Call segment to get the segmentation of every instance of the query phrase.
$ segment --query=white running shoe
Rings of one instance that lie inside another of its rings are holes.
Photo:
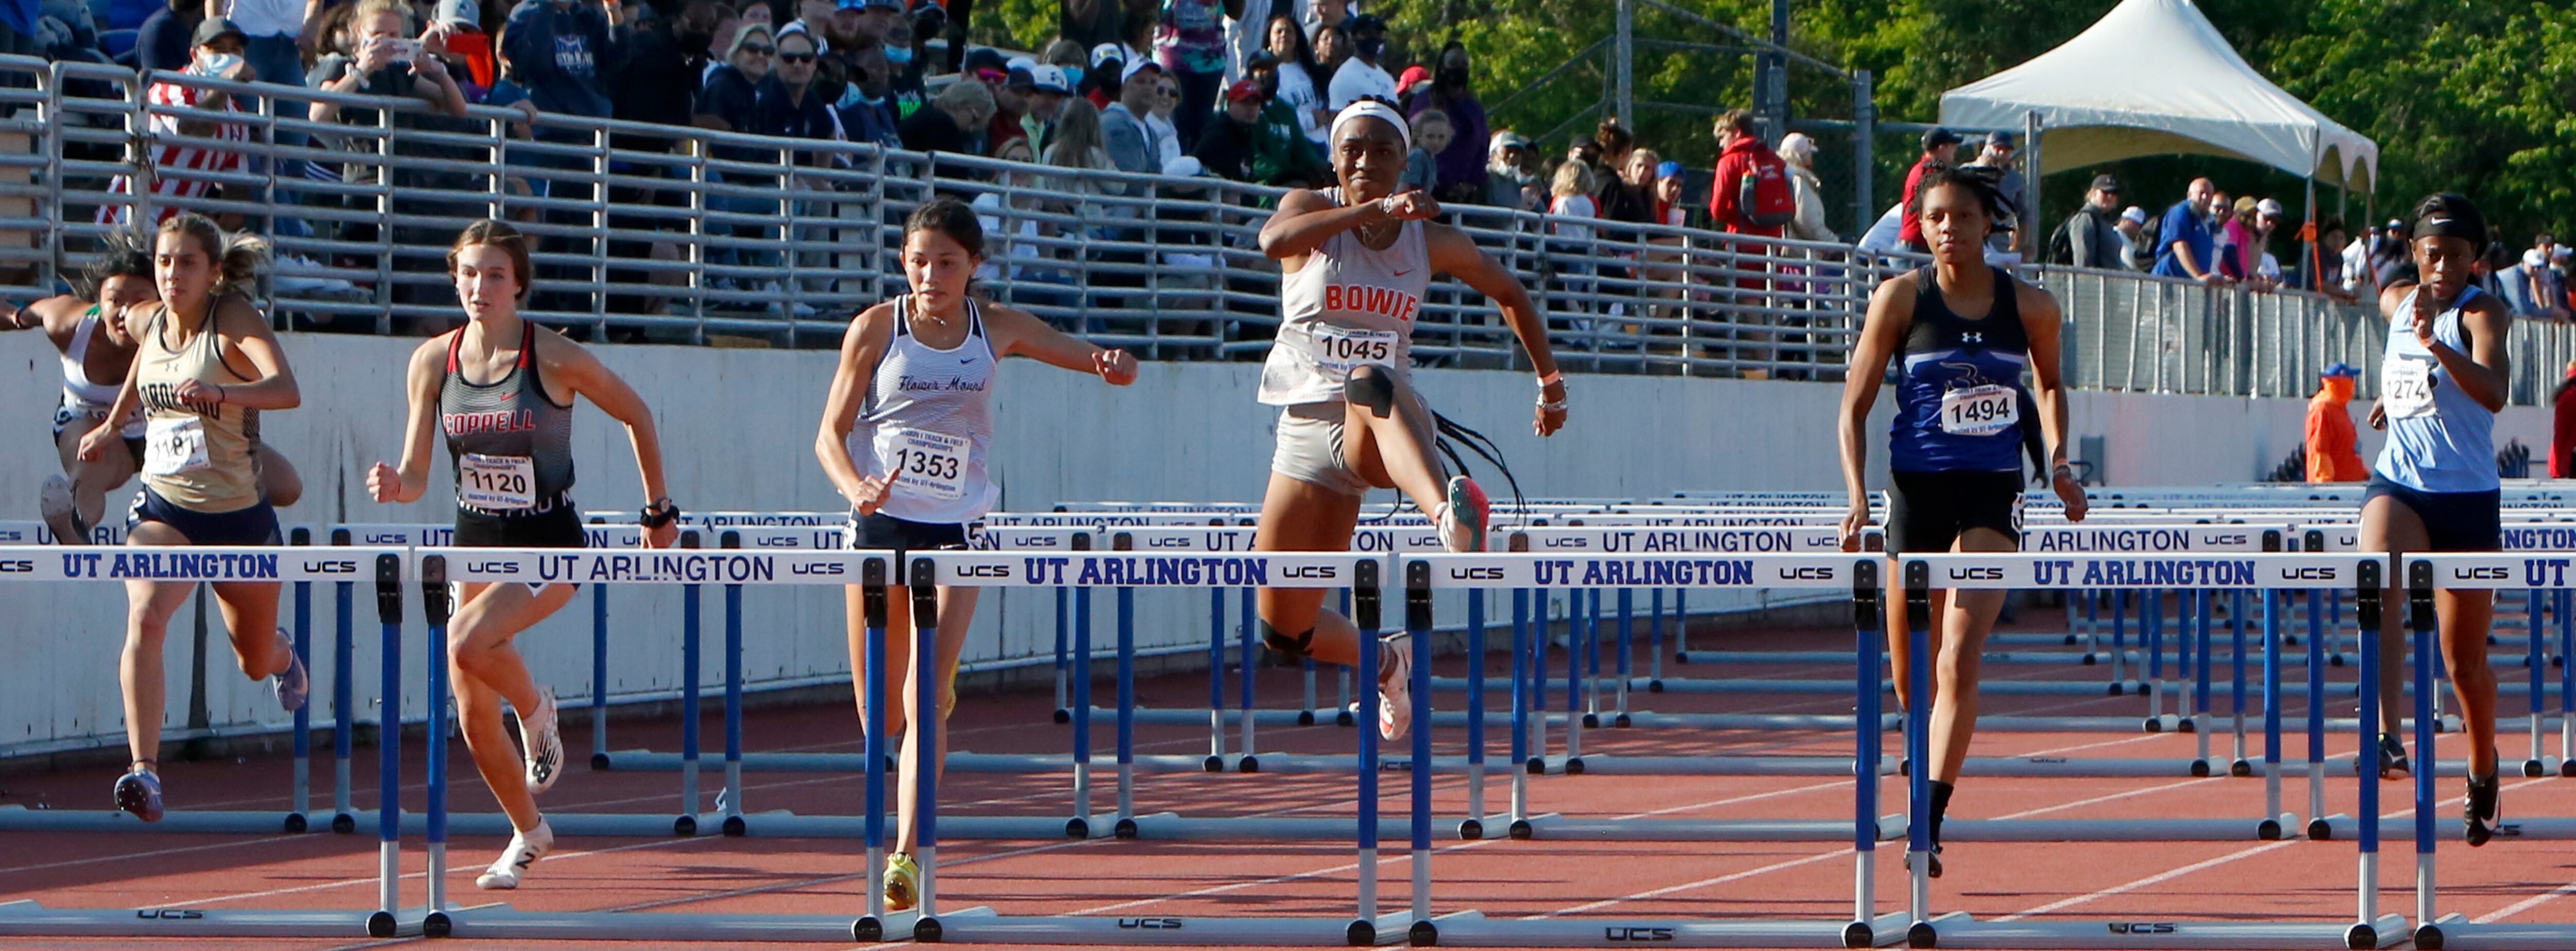
[[[1484,550],[1490,505],[1487,496],[1473,480],[1463,475],[1452,477],[1446,484],[1445,499],[1435,513],[1434,521],[1444,546],[1449,553],[1480,552]]]
[[[549,824],[543,818],[534,830],[515,833],[506,852],[475,880],[479,888],[496,890],[517,888],[526,872],[550,850],[554,837]]]
[[[57,544],[72,545],[88,544],[87,532],[79,522],[72,482],[65,476],[57,474],[47,478],[40,487],[38,501],[41,518],[53,533]]]
[[[1399,637],[1382,641],[1384,646],[1379,694],[1378,724],[1382,739],[1391,742],[1404,738],[1408,732],[1412,715],[1411,678],[1412,659],[1409,638]]]
[[[552,786],[560,774],[564,756],[559,730],[556,700],[551,688],[541,688],[539,701],[535,709],[520,716],[520,726],[526,762],[525,786],[531,794],[542,794]]]

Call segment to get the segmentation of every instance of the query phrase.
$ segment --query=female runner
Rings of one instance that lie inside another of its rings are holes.
[[[152,263],[160,301],[126,311],[127,330],[137,347],[122,386],[77,447],[80,460],[98,465],[112,452],[128,452],[124,422],[140,409],[147,421],[141,490],[128,517],[128,545],[265,546],[282,542],[275,512],[263,491],[257,446],[261,412],[299,406],[301,393],[265,317],[247,296],[266,257],[267,243],[247,233],[227,239],[212,221],[184,212],[162,221],[155,231]],[[150,823],[163,815],[156,759],[164,707],[163,644],[168,622],[197,584],[192,581],[127,580],[130,614],[120,667],[131,764],[113,787],[117,806]],[[211,582],[240,668],[250,679],[267,679],[284,710],[303,707],[310,689],[306,667],[276,623],[279,584],[273,581]]]
[[[2480,212],[2461,195],[2436,194],[2417,203],[2409,246],[2421,282],[2394,282],[2380,293],[2380,308],[2391,326],[2382,364],[2382,390],[2368,421],[2388,433],[2364,496],[2361,537],[2363,551],[2406,553],[2500,551],[2500,484],[2492,435],[2495,415],[2506,403],[2511,374],[2506,339],[2512,319],[2503,301],[2474,287],[2472,267],[2487,241]],[[2470,742],[2464,838],[2472,846],[2484,844],[2499,828],[2498,760],[2495,745],[2496,680],[2486,653],[2494,610],[2492,590],[2437,590],[2434,594],[2441,648]],[[2402,704],[2407,644],[2402,610],[2383,611],[2380,768],[2383,777],[2412,772],[2398,734],[2407,709]]]
[[[41,328],[60,353],[64,392],[54,416],[54,435],[64,474],[48,478],[39,488],[39,513],[60,544],[86,544],[105,511],[105,493],[121,488],[142,468],[146,422],[139,414],[128,419],[122,429],[126,452],[109,452],[95,462],[79,458],[80,438],[103,421],[134,359],[136,344],[123,318],[128,308],[158,299],[152,283],[152,257],[141,240],[119,231],[108,236],[105,247],[84,270],[82,293],[46,298],[0,318],[0,330]],[[263,488],[273,507],[288,507],[300,498],[301,485],[294,468],[265,444],[254,444]]]
[[[2033,376],[2038,419],[2054,488],[2070,521],[2082,521],[2088,503],[2065,458],[2066,408],[2059,353],[2060,309],[2052,295],[1984,263],[1981,250],[2002,214],[2003,202],[1987,172],[1954,167],[1928,176],[1916,193],[1916,210],[1936,263],[1882,282],[1875,290],[1847,372],[1840,430],[1841,464],[1851,506],[1842,526],[1844,550],[1857,552],[1861,531],[1871,524],[1864,429],[1890,359],[1904,358],[1890,440],[1889,520],[1885,544],[1890,554],[2020,550],[2022,432],[2032,421],[2021,418],[2025,370]],[[1939,831],[1975,729],[1981,650],[2008,593],[2000,590],[1946,592],[1932,591],[1929,647],[1935,654],[1928,740],[1932,793],[1929,820],[1934,849],[1928,872],[1940,876]],[[1921,701],[1909,695],[1910,646],[1901,597],[1890,597],[1887,631],[1900,706]],[[1891,593],[1900,587],[1891,571]]]
[[[1363,99],[1341,110],[1328,129],[1338,188],[1289,191],[1260,233],[1262,250],[1282,265],[1282,323],[1264,368],[1258,400],[1280,408],[1277,442],[1254,547],[1261,551],[1343,551],[1349,546],[1364,496],[1373,488],[1399,488],[1433,520],[1450,552],[1482,550],[1487,520],[1487,497],[1471,479],[1448,475],[1437,454],[1437,418],[1411,383],[1410,333],[1433,271],[1450,274],[1496,303],[1527,351],[1540,385],[1533,428],[1543,437],[1564,425],[1568,396],[1536,309],[1515,276],[1450,226],[1430,222],[1441,210],[1427,192],[1395,192],[1411,148],[1406,119],[1383,103]],[[1257,596],[1264,643],[1284,656],[1357,666],[1359,633],[1349,619],[1322,609],[1323,589],[1262,589]],[[1378,726],[1388,741],[1402,737],[1410,725],[1409,646],[1401,636],[1381,641]]]
[[[905,552],[966,546],[968,524],[982,518],[998,501],[999,489],[987,476],[987,454],[993,433],[991,394],[1000,358],[1024,356],[1125,387],[1138,377],[1137,362],[1126,351],[1096,348],[1014,308],[986,304],[970,296],[972,275],[984,260],[982,228],[968,204],[940,197],[915,210],[905,225],[902,263],[911,293],[860,312],[846,333],[815,446],[827,477],[852,504],[851,548],[897,551],[895,586],[888,591],[888,632],[913,630],[902,574]],[[947,749],[946,718],[955,701],[952,682],[977,600],[977,588],[938,588],[936,681],[940,692],[937,749]],[[902,735],[900,772],[917,776],[919,735],[905,730],[925,677],[909,636],[887,637],[886,669],[905,671],[902,700],[886,710],[887,736]],[[918,866],[913,858],[918,788],[909,782],[899,784],[897,841],[883,880],[888,908],[907,911],[918,902]],[[846,588],[849,646],[863,725],[867,716],[863,585]]]
[[[570,442],[574,398],[583,397],[628,428],[647,501],[640,514],[645,547],[665,548],[676,538],[678,510],[666,495],[658,432],[650,410],[630,386],[583,347],[517,314],[532,291],[528,241],[507,223],[487,219],[464,228],[449,251],[448,266],[469,323],[415,349],[407,369],[409,405],[400,469],[377,461],[368,472],[369,493],[378,503],[414,502],[428,490],[433,438],[444,433],[456,489],[455,545],[468,547],[579,548],[587,543],[579,512],[568,494],[575,478]],[[554,835],[534,802],[560,775],[563,757],[552,690],[537,686],[512,642],[516,635],[565,606],[578,586],[465,583],[448,630],[449,658],[459,721],[476,766],[515,829],[507,850],[476,880],[481,889],[511,889],[550,848]],[[503,730],[501,703],[519,712],[524,761]]]

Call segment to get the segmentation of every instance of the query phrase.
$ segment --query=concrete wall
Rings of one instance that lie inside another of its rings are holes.
[[[1532,380],[1514,372],[1423,370],[1417,379],[1436,408],[1501,444],[1525,493],[1557,497],[1654,496],[1682,489],[1830,489],[1839,485],[1833,433],[1839,386],[1796,382],[1575,376],[1570,428],[1546,441],[1529,431]],[[997,392],[998,440],[991,458],[1008,509],[1041,509],[1069,499],[1256,500],[1271,452],[1271,411],[1254,403],[1255,363],[1149,365],[1137,385],[1124,389],[1024,361],[1012,361]],[[832,353],[623,346],[600,351],[656,407],[674,498],[691,510],[835,510],[841,506],[811,455]],[[289,524],[449,521],[444,449],[432,491],[414,506],[382,506],[365,499],[364,468],[399,451],[404,357],[417,341],[329,335],[288,335],[283,344],[304,388],[304,407],[267,415],[266,437],[303,471],[306,497],[283,513]],[[0,586],[0,650],[27,661],[0,672],[0,750],[114,741],[122,722],[114,669],[125,614],[123,593],[105,585]],[[2108,480],[2125,486],[2233,482],[2260,478],[2301,439],[2301,401],[2084,393],[2073,402],[2075,432],[2107,436]],[[59,384],[56,355],[39,334],[0,335],[0,444],[19,448],[0,456],[0,520],[33,519],[36,486],[56,469],[48,427]],[[771,682],[847,671],[839,590],[754,591],[745,597],[746,675]],[[611,695],[673,690],[678,684],[679,592],[620,588],[609,593]],[[591,510],[630,509],[643,501],[623,431],[586,404],[576,425],[580,501]],[[1053,597],[987,597],[967,652],[969,662],[1032,657],[1052,652]],[[533,670],[567,697],[591,692],[588,592],[570,609],[520,638]],[[264,689],[233,671],[217,614],[211,611],[206,703],[216,728],[284,723]],[[1204,593],[1147,592],[1139,596],[1140,645],[1203,643],[1209,622]],[[187,722],[192,622],[183,611],[168,642],[171,726]],[[357,595],[360,717],[371,718],[377,656],[371,597]],[[2523,408],[2508,412],[2497,435],[2546,448],[2548,414]],[[416,596],[409,596],[407,713],[420,715],[421,636]],[[709,591],[704,609],[707,685],[720,677],[721,596]],[[327,644],[335,602],[329,590],[313,594],[317,641]],[[1869,426],[1882,467],[1887,399]],[[130,491],[112,496],[110,512],[121,512]]]

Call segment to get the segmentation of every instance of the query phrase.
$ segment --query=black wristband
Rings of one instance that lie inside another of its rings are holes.
[[[677,521],[682,511],[666,497],[641,509],[639,513],[639,524],[646,529],[658,529],[672,524]]]

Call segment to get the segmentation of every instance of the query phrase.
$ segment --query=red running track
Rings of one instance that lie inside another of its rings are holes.
[[[2097,921],[2281,920],[2347,923],[2353,914],[2353,843],[2296,840],[2205,843],[1951,843],[1933,893],[1936,909],[1998,919]],[[1848,844],[1615,843],[1435,840],[1435,913],[1474,908],[1492,917],[1545,916],[1844,919],[1850,912],[1851,853]],[[1352,912],[1354,852],[1328,843],[1181,843],[1113,840],[949,843],[941,848],[943,910],[985,905],[1013,914],[1345,916]],[[55,907],[360,908],[374,903],[376,845],[371,812],[356,835],[269,836],[8,834],[0,862],[0,900],[34,899]],[[449,891],[460,904],[504,897],[522,910],[851,913],[864,909],[863,853],[857,841],[711,837],[563,840],[514,895],[486,896],[471,881],[504,843],[493,837],[457,838]],[[1592,816],[1850,819],[1851,781],[1817,777],[1653,777],[1592,775],[1533,777],[1530,810]],[[2225,777],[2156,779],[1968,778],[1952,807],[1955,818],[2259,816],[2261,781]],[[2576,921],[2576,870],[2563,844],[2501,840],[2473,852],[2458,840],[2458,780],[2441,779],[2443,909],[2483,921]],[[1162,774],[1139,776],[1139,813],[1350,815],[1353,785],[1346,776]],[[1586,732],[1586,753],[1850,754],[1844,734],[1608,729]],[[952,729],[955,747],[987,753],[1065,750],[1070,729],[1050,723],[1048,693],[968,695]],[[170,808],[286,808],[284,755],[168,765]],[[1975,756],[2190,757],[2194,738],[2170,733],[1984,733]],[[675,813],[677,777],[670,773],[595,773],[578,766],[542,801],[549,810]],[[946,814],[1065,814],[1070,811],[1067,777],[954,774],[942,794]],[[847,705],[753,711],[745,735],[753,750],[856,750],[859,732]],[[748,777],[751,811],[857,812],[861,777],[781,772]],[[0,775],[0,803],[105,809],[114,768]],[[1848,712],[1847,696],[1635,694],[1633,708],[1666,712]],[[1847,649],[1850,633],[1822,630],[1700,633],[1699,649]],[[1987,696],[1986,713],[2138,715],[2142,699]],[[2574,779],[2507,780],[2507,816],[2566,812]],[[1265,751],[1349,752],[1354,731],[1331,726],[1263,729]],[[2384,843],[2382,912],[2412,911],[2412,840]],[[1666,665],[1665,676],[1848,677],[1848,665],[1717,668]],[[1186,707],[1206,697],[1203,674],[1144,680],[1139,692],[1147,705]],[[677,721],[619,718],[614,747],[677,748]],[[1139,752],[1204,753],[1205,728],[1142,727]],[[454,811],[488,812],[492,805],[459,746],[454,749]],[[1389,912],[1405,900],[1409,861],[1401,840],[1390,840],[1379,871]],[[1880,849],[1878,909],[1903,907],[1902,843]],[[1491,723],[1490,810],[1507,808],[1507,721]],[[2103,679],[2104,667],[1990,665],[1988,678]],[[278,951],[411,943],[264,939],[200,943]],[[165,948],[151,940],[13,939],[7,948]],[[1464,777],[1441,775],[1434,786],[1441,815],[1465,811]],[[405,808],[422,809],[420,742],[408,741]],[[1298,689],[1291,671],[1263,670],[1261,695],[1283,701]],[[2330,771],[2329,812],[2353,810],[2356,782]],[[1385,774],[1383,808],[1395,816],[1408,804],[1403,774]],[[2383,813],[2408,816],[2411,785],[2383,784]],[[406,897],[419,901],[422,860],[416,837],[408,842]],[[371,750],[359,750],[357,804],[373,804]],[[567,749],[588,750],[587,716],[567,713]],[[2286,756],[2305,752],[2296,702],[2287,711]],[[2295,768],[2283,795],[2287,810],[2304,811],[2306,789]],[[701,807],[711,809],[723,773],[715,747]],[[1488,667],[1499,707],[1509,663],[1499,652]],[[1903,784],[1884,781],[1882,812],[1902,812]],[[1438,753],[1462,753],[1464,730],[1439,731]],[[512,947],[526,943],[443,940],[440,948]],[[1114,735],[1104,719],[1094,736],[1106,764]],[[718,701],[709,701],[705,736],[721,737]],[[2519,760],[2517,723],[2504,729],[2507,760]],[[1105,809],[1115,787],[1104,769],[1095,801]],[[2356,741],[2336,734],[2328,749],[2347,757]],[[2337,696],[2328,712],[2350,717],[2356,703]],[[562,942],[561,947],[635,947],[636,943]],[[2444,758],[2464,753],[2456,736],[2443,738]],[[1464,673],[1453,657],[1438,672]]]

